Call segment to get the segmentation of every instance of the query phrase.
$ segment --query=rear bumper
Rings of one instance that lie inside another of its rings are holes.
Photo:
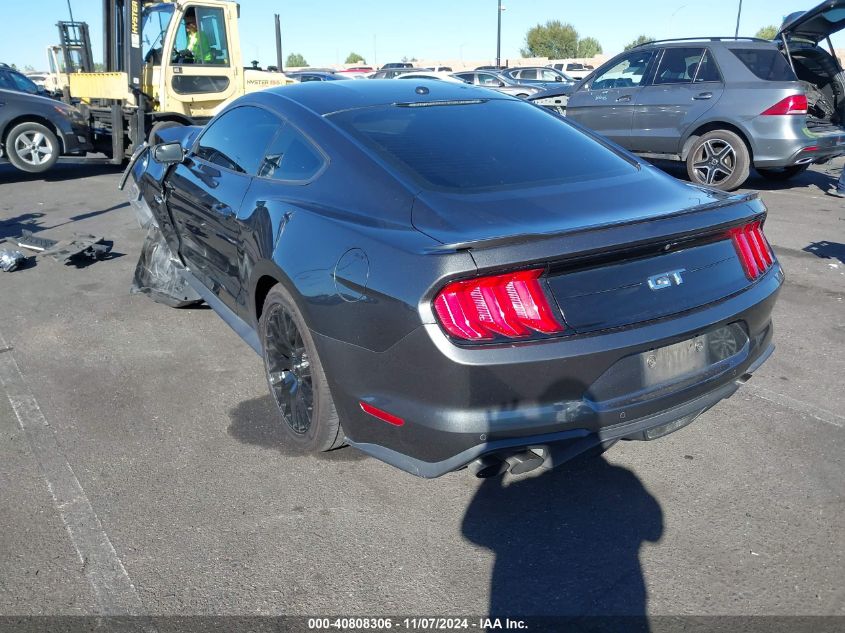
[[[623,438],[635,438],[644,430],[703,411],[730,395],[773,351],[771,311],[783,279],[782,269],[776,266],[746,291],[705,308],[660,321],[600,333],[527,344],[468,349],[456,347],[434,323],[423,326],[383,353],[376,353],[314,333],[315,341],[327,370],[331,390],[350,444],[408,472],[425,477],[436,477],[459,468],[481,456],[509,449],[540,446],[549,447],[580,438],[591,444]],[[710,368],[675,389],[662,390],[645,398],[636,395],[599,402],[591,397],[591,388],[620,361],[643,352],[687,340],[709,330],[733,323],[741,323],[748,333],[747,344],[714,372]],[[362,412],[361,400],[403,419],[404,425],[394,426]]]
[[[753,121],[749,132],[753,145],[755,167],[768,168],[775,168],[823,162],[835,157],[845,154],[845,128],[836,128],[820,133],[816,133],[807,128],[802,117],[790,122],[793,117],[760,116]]]

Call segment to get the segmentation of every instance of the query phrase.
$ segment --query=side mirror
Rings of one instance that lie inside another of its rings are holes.
[[[561,76],[557,75],[555,77],[555,82],[562,82],[563,80],[563,78]]]
[[[500,80],[498,83],[499,88],[500,87],[504,87],[506,86],[505,82],[504,82]]]
[[[153,158],[158,162],[164,164],[174,164],[181,163],[184,157],[184,152],[180,143],[176,142],[157,144],[153,149]]]

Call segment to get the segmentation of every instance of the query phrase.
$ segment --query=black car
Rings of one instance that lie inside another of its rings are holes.
[[[22,74],[8,68],[0,68],[0,157],[8,159],[15,167],[25,172],[36,173],[44,172],[52,167],[61,155],[79,155],[91,150],[90,133],[87,121],[76,108],[42,95],[43,91]]]
[[[292,446],[322,452],[347,444],[416,475],[432,478],[466,466],[480,476],[554,466],[585,450],[599,451],[620,439],[652,440],[680,428],[738,389],[773,351],[771,313],[784,276],[762,232],[767,210],[755,195],[731,195],[682,183],[578,126],[525,101],[467,85],[445,82],[366,81],[302,84],[250,94],[233,102],[206,126],[162,130],[169,142],[137,152],[127,171],[136,205],[151,212],[174,280],[180,276],[263,357],[268,384],[279,410],[279,423]]]

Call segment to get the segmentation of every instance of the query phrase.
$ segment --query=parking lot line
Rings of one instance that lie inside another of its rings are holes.
[[[143,605],[135,588],[72,468],[59,447],[55,433],[42,412],[35,398],[28,388],[10,347],[0,332],[0,348],[7,353],[0,354],[0,382],[44,478],[57,510],[93,589],[101,615],[139,615],[143,613]]]
[[[747,384],[746,388],[752,395],[767,401],[787,408],[827,424],[841,428],[845,427],[845,417],[819,407],[810,403],[805,402],[765,388],[757,385]]]

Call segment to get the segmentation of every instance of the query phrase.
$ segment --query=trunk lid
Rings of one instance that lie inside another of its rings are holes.
[[[733,195],[696,188],[645,167],[637,177],[625,176],[596,182],[511,192],[459,195],[426,192],[419,197],[413,209],[415,226],[444,243],[441,249],[468,249],[482,274],[518,268],[544,266],[546,286],[560,308],[569,331],[581,333],[621,327],[684,312],[728,297],[751,285],[727,230],[763,217],[766,208],[756,196]],[[450,208],[449,213],[434,210]]]
[[[828,0],[805,12],[795,12],[786,17],[776,37],[780,38],[783,33],[788,38],[800,38],[809,40],[816,44],[820,41],[845,28],[845,0]]]

